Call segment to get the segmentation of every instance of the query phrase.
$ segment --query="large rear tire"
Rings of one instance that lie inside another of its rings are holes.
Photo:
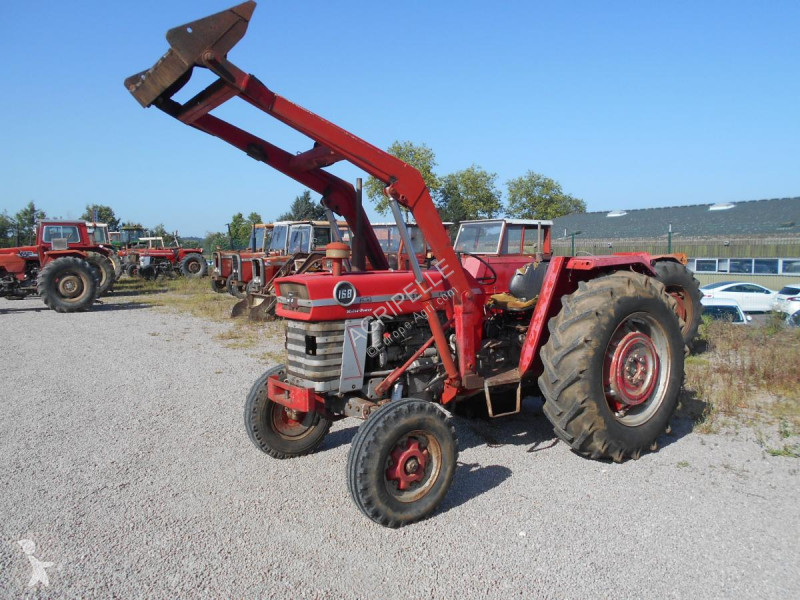
[[[275,458],[282,459],[291,458],[309,454],[317,449],[330,429],[331,421],[317,413],[304,413],[290,410],[279,404],[274,402],[267,397],[267,379],[273,375],[285,375],[285,365],[279,365],[264,373],[253,385],[247,397],[244,412],[245,427],[253,444],[263,452]]]
[[[680,322],[675,313],[675,301],[655,278],[631,272],[619,272],[579,284],[578,291],[561,299],[563,309],[549,322],[550,338],[539,354],[545,369],[538,382],[545,399],[544,412],[553,425],[556,435],[580,454],[594,458],[609,457],[618,462],[628,458],[638,458],[642,452],[654,447],[656,440],[665,430],[676,407],[683,376],[684,347]]]
[[[37,281],[38,292],[45,304],[56,312],[67,313],[87,310],[94,302],[97,296],[98,285],[97,276],[92,266],[85,260],[75,257],[63,257],[54,260],[47,264],[39,273]]]
[[[693,274],[686,266],[674,261],[659,261],[653,266],[659,281],[665,285],[666,291],[676,300],[676,310],[678,315],[683,322],[682,333],[684,344],[690,348],[697,334],[701,318],[702,310],[700,284]]]
[[[86,252],[86,261],[96,272],[98,279],[98,290],[97,295],[98,297],[106,295],[113,287],[115,280],[114,266],[111,259],[100,253],[94,252]]]
[[[444,411],[430,402],[409,398],[391,402],[372,414],[357,432],[352,442],[347,463],[348,486],[352,498],[360,510],[372,520],[384,526],[396,528],[417,521],[430,515],[444,498],[452,482],[457,462],[458,446],[454,427]]]
[[[191,253],[184,257],[180,264],[180,271],[184,277],[204,277],[207,273],[208,265],[205,259],[202,255],[195,253]]]

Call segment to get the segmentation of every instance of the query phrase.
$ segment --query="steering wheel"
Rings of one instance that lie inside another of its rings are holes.
[[[462,252],[458,252],[459,258],[463,254],[474,258],[487,267],[491,274],[491,275],[478,278],[475,280],[482,285],[492,285],[496,283],[498,278],[497,273],[491,264],[479,255],[470,253],[471,252],[460,251]]]

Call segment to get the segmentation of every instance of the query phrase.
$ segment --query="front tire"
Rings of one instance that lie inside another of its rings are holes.
[[[539,386],[546,399],[543,411],[553,425],[555,434],[580,454],[594,458],[609,457],[618,462],[630,457],[638,458],[641,453],[653,447],[659,435],[664,432],[676,407],[683,374],[683,342],[680,323],[675,313],[674,300],[658,280],[636,273],[620,272],[578,284],[578,291],[562,298],[562,311],[549,321],[550,339],[539,353],[545,369],[539,380]]]
[[[180,264],[180,273],[187,278],[192,277],[196,278],[205,276],[207,274],[208,264],[201,254],[191,253],[184,257]]]
[[[234,284],[234,275],[232,272],[226,279],[226,288],[229,294],[237,298],[241,299],[245,298],[246,295],[243,290],[242,287],[237,284]]]
[[[97,296],[98,284],[96,275],[92,267],[85,260],[75,257],[62,257],[54,260],[47,264],[39,273],[37,283],[38,292],[45,304],[50,308],[60,313],[67,313],[87,310],[94,302]]]
[[[430,515],[444,498],[452,482],[456,466],[458,451],[455,429],[443,410],[430,402],[410,398],[391,402],[372,414],[355,435],[348,457],[347,470],[349,491],[358,508],[370,519],[384,526],[395,528],[417,521]]]
[[[279,365],[264,373],[253,385],[247,397],[244,412],[245,427],[253,444],[263,452],[274,458],[283,459],[301,456],[311,453],[317,449],[330,429],[331,421],[317,413],[305,413],[290,410],[267,398],[267,379],[273,375],[285,376],[285,365]]]
[[[685,346],[690,347],[697,334],[701,318],[702,310],[700,284],[693,274],[686,266],[674,261],[658,261],[654,266],[656,277],[666,288],[667,293],[671,295],[676,301],[676,312],[679,318],[683,321],[682,334]]]

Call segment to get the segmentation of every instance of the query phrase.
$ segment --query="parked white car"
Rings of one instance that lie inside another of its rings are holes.
[[[779,291],[776,300],[774,307],[774,310],[790,315],[791,315],[800,310],[800,284],[786,286]]]
[[[753,320],[751,316],[745,314],[738,303],[734,300],[710,298],[702,298],[701,302],[703,306],[702,316],[708,316],[713,319],[727,321],[736,324],[746,324]]]
[[[773,310],[777,298],[778,292],[754,283],[725,281],[712,283],[702,287],[703,299],[722,299],[735,300],[744,312],[767,312]]]

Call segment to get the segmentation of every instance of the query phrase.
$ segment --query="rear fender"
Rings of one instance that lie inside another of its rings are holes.
[[[635,253],[624,255],[597,256],[587,257],[553,257],[550,262],[534,312],[527,332],[520,359],[519,372],[521,377],[530,371],[532,375],[540,375],[543,369],[539,356],[540,349],[549,339],[548,321],[562,309],[561,298],[577,290],[579,282],[586,281],[621,270],[637,272],[654,277],[655,273],[650,265],[651,259],[647,253]]]

